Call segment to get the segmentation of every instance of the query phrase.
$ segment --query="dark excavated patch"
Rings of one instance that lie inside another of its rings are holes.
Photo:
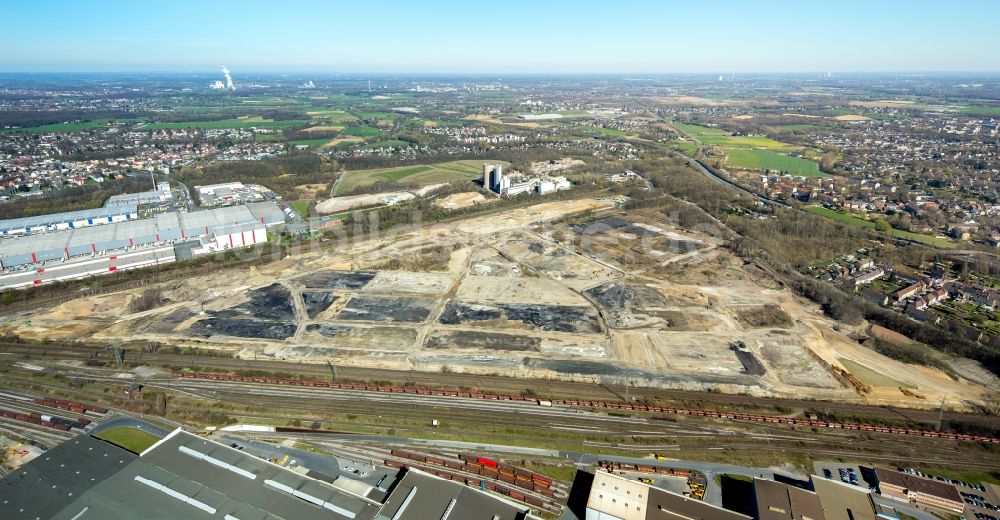
[[[511,321],[519,321],[545,331],[574,332],[599,332],[600,328],[596,314],[591,307],[552,305],[504,303],[487,305],[452,300],[448,302],[438,322],[445,324],[459,324],[471,321],[485,321],[502,318]]]
[[[188,329],[188,333],[195,336],[208,337],[220,335],[242,338],[251,338],[277,340],[284,340],[294,335],[297,329],[294,307],[290,291],[282,285],[276,283],[265,287],[249,291],[250,301],[222,310],[208,312],[209,317],[196,322]]]
[[[319,314],[328,309],[339,297],[327,292],[302,292],[303,301],[309,318],[314,318]]]
[[[252,318],[264,320],[294,320],[295,316],[294,307],[290,291],[282,285],[276,283],[269,286],[249,291],[248,294],[250,301],[225,309],[211,313],[212,317],[231,319]]]
[[[293,336],[298,326],[295,322],[285,323],[245,319],[230,319],[213,317],[196,322],[190,327],[189,332],[193,335],[205,337],[216,335],[222,335],[243,338],[252,338],[278,340],[283,340]]]
[[[306,331],[317,333],[325,337],[333,338],[337,336],[338,334],[352,330],[352,327],[325,323],[318,324],[311,324],[306,327]]]
[[[353,290],[360,289],[367,285],[376,275],[376,273],[367,271],[323,271],[304,276],[295,280],[307,288],[347,290]]]
[[[409,322],[421,322],[427,319],[435,303],[434,300],[427,298],[407,297],[353,296],[337,316],[338,319],[345,320]]]

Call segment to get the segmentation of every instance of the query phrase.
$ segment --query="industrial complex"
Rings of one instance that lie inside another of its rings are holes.
[[[70,520],[197,519],[252,520],[406,520],[447,519],[518,520],[527,517],[527,508],[516,506],[480,491],[412,469],[403,470],[390,489],[379,490],[346,477],[311,476],[310,471],[295,471],[223,444],[177,429],[137,456],[84,435],[67,442],[0,481],[0,517],[11,520],[46,518]]]
[[[173,206],[173,196],[167,183],[161,183],[155,191],[114,196],[101,208],[0,221],[0,289],[17,288],[170,262],[200,254],[253,245],[266,242],[268,228],[285,223],[285,213],[274,201],[257,202],[190,212],[182,211]]]
[[[525,193],[535,193],[543,195],[562,190],[570,189],[573,185],[564,177],[536,176],[529,176],[522,174],[509,175],[504,173],[502,165],[494,164],[484,164],[482,181],[485,188],[499,196],[513,196]]]

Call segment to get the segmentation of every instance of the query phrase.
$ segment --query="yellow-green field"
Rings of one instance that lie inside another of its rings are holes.
[[[688,124],[674,123],[675,127],[706,145],[718,147],[727,155],[729,166],[744,169],[763,169],[783,171],[793,175],[809,177],[819,177],[827,175],[819,170],[819,165],[814,161],[805,158],[793,156],[790,152],[808,152],[812,150],[778,141],[764,136],[735,136],[722,129]]]
[[[94,437],[109,442],[134,453],[140,453],[161,439],[154,434],[132,427],[115,427],[99,433]]]
[[[502,161],[474,160],[464,160],[426,165],[420,165],[364,170],[348,171],[338,185],[336,190],[335,195],[347,193],[358,187],[373,184],[377,182],[396,182],[412,186],[420,186],[466,179],[480,178],[482,174],[482,167],[483,163],[509,164]]]
[[[317,110],[307,112],[308,115],[314,119],[324,120],[334,124],[351,122],[359,119],[355,116],[342,110]]]

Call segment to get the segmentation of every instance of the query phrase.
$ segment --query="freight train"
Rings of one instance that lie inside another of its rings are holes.
[[[459,455],[460,461],[447,460],[438,457],[394,449],[389,453],[396,457],[466,472],[497,480],[550,497],[556,497],[551,488],[552,480],[542,475],[523,469],[497,462],[487,458],[464,454]],[[478,481],[474,485],[481,485]]]
[[[91,423],[90,419],[82,418],[74,420],[33,412],[29,413],[4,409],[0,409],[0,416],[22,422],[35,424],[44,426],[67,432],[73,429],[83,430],[85,426]]]
[[[442,387],[378,385],[359,383],[348,383],[263,376],[245,376],[229,374],[180,371],[172,371],[174,377],[216,380],[333,388],[381,392],[403,393],[492,400],[526,401],[539,404],[543,402],[558,405],[625,410],[716,418],[739,421],[750,421],[801,426],[866,431],[967,441],[1000,444],[1000,438],[986,436],[924,430],[859,423],[847,423],[810,419],[802,419],[735,412],[722,412],[713,410],[652,406],[612,401],[564,399],[541,400],[533,397],[478,392],[454,388]]]
[[[493,482],[497,480],[549,497],[556,497],[550,487],[552,481],[547,477],[523,469],[492,461],[493,466],[481,464],[477,461],[484,458],[460,455],[461,463],[443,458],[395,449],[391,451],[392,456],[416,462],[458,470],[486,477],[481,479],[421,465],[389,459],[384,460],[386,466],[396,468],[412,468],[470,486],[492,491],[515,500],[537,507],[557,510],[561,507],[556,503],[549,503],[537,496]],[[467,459],[461,457],[472,457]]]

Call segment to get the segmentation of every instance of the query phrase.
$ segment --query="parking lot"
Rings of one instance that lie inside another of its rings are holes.
[[[838,480],[847,484],[853,485],[865,490],[869,490],[877,485],[873,474],[870,469],[863,470],[859,464],[855,463],[828,461],[814,462],[814,474],[821,477],[833,480]]]

